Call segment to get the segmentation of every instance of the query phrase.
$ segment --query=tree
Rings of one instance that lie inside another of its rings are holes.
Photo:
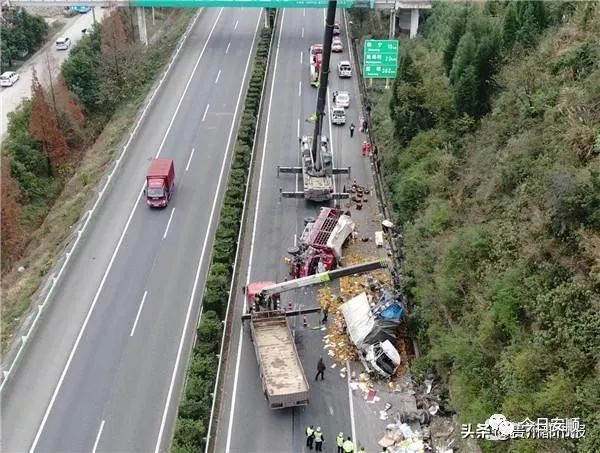
[[[100,45],[101,38],[99,29],[97,26],[90,36],[85,36],[73,50],[69,58],[63,63],[61,72],[69,89],[83,105],[87,112],[94,112],[105,109],[106,105],[102,103],[101,98],[102,75]]]
[[[128,46],[126,33],[124,23],[118,11],[114,11],[105,19],[102,28],[102,34],[101,47],[102,55],[104,59],[105,67],[109,72],[108,76],[113,78],[119,84],[122,78],[123,66],[126,62],[124,60],[124,51]]]
[[[477,48],[474,35],[469,31],[463,35],[459,42],[449,75],[450,82],[453,86],[468,67],[474,65],[475,61]]]
[[[33,138],[41,143],[42,150],[46,157],[48,162],[49,175],[53,176],[53,171],[65,162],[69,154],[69,149],[64,136],[58,126],[58,121],[56,115],[52,110],[46,99],[45,93],[37,77],[37,73],[33,69],[32,88],[32,106],[29,130]]]
[[[475,117],[479,114],[478,99],[478,81],[476,76],[474,67],[470,64],[460,75],[453,86],[454,90],[455,102],[457,110],[462,113],[466,113]]]
[[[446,74],[449,75],[452,67],[454,58],[460,41],[464,34],[466,29],[468,14],[468,8],[463,8],[457,17],[453,20],[448,38],[448,43],[444,49],[443,58],[444,65],[446,69]]]
[[[505,50],[511,50],[517,38],[517,35],[519,31],[519,25],[516,10],[513,2],[507,6],[505,15],[503,20],[502,31],[502,43]]]
[[[533,1],[521,1],[516,3],[516,11],[519,24],[519,30],[517,34],[518,42],[525,47],[533,47],[537,42],[537,38],[546,25],[546,20],[543,2]]]
[[[1,241],[2,267],[5,268],[11,264],[14,257],[18,255],[23,244],[22,230],[20,226],[21,207],[18,202],[21,192],[16,182],[13,178],[10,171],[11,166],[8,158],[4,157],[1,164],[0,199]]]

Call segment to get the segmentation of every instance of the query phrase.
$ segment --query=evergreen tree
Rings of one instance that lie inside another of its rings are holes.
[[[505,50],[509,50],[513,47],[518,35],[519,29],[519,25],[517,15],[515,8],[514,3],[510,3],[507,7],[503,22],[502,29],[502,43]]]
[[[446,74],[449,75],[459,43],[465,32],[467,23],[468,13],[468,8],[463,8],[457,17],[455,17],[450,28],[450,32],[448,38],[448,44],[444,50],[443,59],[444,65],[446,69]]]
[[[486,35],[482,38],[478,45],[475,60],[475,70],[478,81],[478,96],[480,100],[479,109],[479,114],[486,114],[490,109],[490,95],[493,88],[493,76],[497,69],[500,57],[500,46],[498,36],[494,33]]]
[[[466,69],[466,68],[475,64],[477,48],[474,36],[472,32],[466,32],[460,40],[454,57],[449,75],[450,83],[454,85]]]
[[[545,11],[544,10],[543,2],[533,1],[516,2],[516,11],[519,24],[519,29],[517,36],[519,43],[525,47],[533,47],[537,42],[537,38],[546,25]]]
[[[475,72],[474,66],[468,65],[457,79],[453,87],[456,107],[460,113],[466,113],[472,116],[477,116],[479,112],[478,101],[478,81]]]

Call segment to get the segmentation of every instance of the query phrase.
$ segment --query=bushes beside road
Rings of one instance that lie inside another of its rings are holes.
[[[218,363],[219,359],[217,355],[220,348],[222,328],[221,320],[225,320],[230,287],[234,268],[238,237],[241,226],[244,198],[250,170],[250,165],[264,79],[267,69],[272,29],[264,29],[261,33],[257,47],[253,70],[246,95],[244,109],[241,119],[231,168],[213,248],[212,259],[203,299],[203,313],[201,322],[197,332],[197,342],[190,361],[187,373],[187,379],[179,409],[172,450],[177,453],[197,452],[204,447],[209,423]]]

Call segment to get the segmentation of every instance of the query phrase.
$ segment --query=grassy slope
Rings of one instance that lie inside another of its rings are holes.
[[[499,411],[515,422],[528,417],[581,417],[588,428],[586,439],[575,446],[571,443],[522,441],[482,444],[485,450],[510,451],[600,451],[600,392],[599,340],[600,322],[600,182],[591,175],[600,171],[600,77],[599,58],[600,14],[598,7],[584,27],[582,7],[564,24],[547,30],[536,50],[512,55],[495,78],[501,87],[493,99],[493,111],[474,126],[470,121],[442,120],[452,102],[442,64],[443,33],[431,34],[427,39],[401,44],[408,48],[423,78],[427,103],[440,119],[438,127],[420,133],[404,148],[395,141],[388,108],[390,92],[374,86],[375,128],[383,154],[386,174],[400,220],[404,222],[406,290],[413,304],[412,326],[424,355],[413,367],[417,373],[435,369],[448,385],[451,405],[463,421],[478,424]],[[578,74],[569,63],[588,42],[596,56],[593,68]],[[445,28],[441,22],[427,26]],[[408,208],[414,209],[414,215],[405,215]]]

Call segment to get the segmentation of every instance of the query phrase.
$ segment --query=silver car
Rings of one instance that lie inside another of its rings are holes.
[[[350,96],[348,92],[346,91],[335,91],[333,94],[333,102],[336,107],[349,108],[350,104]]]

